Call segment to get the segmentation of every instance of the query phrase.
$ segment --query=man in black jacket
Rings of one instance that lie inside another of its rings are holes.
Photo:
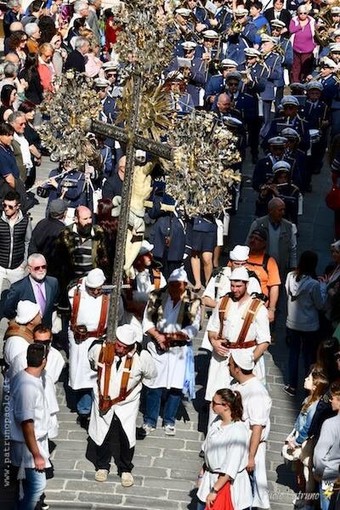
[[[75,48],[68,56],[65,63],[65,71],[70,70],[74,70],[80,73],[85,73],[85,66],[86,62],[85,55],[89,50],[90,46],[89,40],[81,36],[76,38],[75,43]]]

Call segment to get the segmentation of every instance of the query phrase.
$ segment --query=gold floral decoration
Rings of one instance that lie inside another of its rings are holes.
[[[85,121],[89,119],[97,119],[102,109],[101,103],[97,93],[93,89],[93,80],[83,75],[68,72],[62,76],[57,84],[55,93],[48,95],[44,100],[41,106],[41,112],[48,117],[38,129],[41,137],[43,146],[49,149],[52,161],[65,161],[71,159],[75,161],[79,166],[92,159],[95,155],[95,149],[88,139],[86,130],[83,126]]]

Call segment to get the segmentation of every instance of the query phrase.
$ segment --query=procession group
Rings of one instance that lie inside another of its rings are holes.
[[[309,2],[209,1],[159,4],[158,15],[160,24],[172,10],[175,21],[169,29],[176,32],[172,61],[161,78],[173,112],[179,118],[200,109],[213,112],[215,123],[236,135],[242,160],[233,169],[241,174],[248,147],[254,168],[252,184],[256,195],[256,211],[249,211],[250,227],[243,244],[231,248],[227,264],[220,266],[220,258],[243,188],[237,185],[231,191],[234,200],[218,213],[189,217],[167,190],[165,173],[159,165],[152,176],[151,206],[145,215],[147,239],[133,234],[131,243],[137,254],[125,278],[119,305],[119,324],[112,340],[106,337],[118,221],[116,207],[123,186],[126,164],[124,149],[117,141],[94,134],[91,140],[98,153],[94,163],[82,167],[72,158],[60,162],[38,189],[38,196],[48,197],[46,216],[33,227],[29,212],[36,199],[32,192],[38,167],[48,152],[39,135],[40,105],[59,88],[62,75],[69,69],[93,79],[93,87],[103,107],[98,119],[114,125],[127,68],[134,62],[121,62],[114,46],[121,30],[118,12],[96,0],[32,2],[24,13],[18,0],[9,0],[4,15],[4,60],[1,66],[0,147],[1,202],[0,235],[0,285],[2,293],[2,316],[9,320],[3,351],[4,397],[10,400],[11,465],[14,479],[22,481],[16,507],[25,510],[48,508],[44,493],[50,472],[49,441],[58,435],[58,405],[55,386],[67,362],[68,388],[79,425],[88,431],[86,457],[94,464],[96,482],[106,482],[114,462],[123,487],[131,487],[137,418],[143,396],[143,424],[138,434],[146,438],[162,425],[166,437],[176,435],[176,417],[183,398],[195,399],[195,362],[193,344],[201,327],[206,328],[201,348],[212,352],[206,380],[205,399],[210,406],[206,438],[202,446],[203,466],[199,475],[197,508],[235,509],[270,508],[265,460],[272,402],[266,384],[264,356],[280,324],[285,322],[289,362],[284,393],[299,399],[299,356],[303,362],[306,397],[283,452],[295,465],[297,486],[305,495],[319,493],[319,499],[297,501],[305,510],[337,508],[340,449],[340,334],[340,240],[339,166],[340,101],[338,75],[340,59],[340,5]],[[298,228],[305,194],[311,192],[313,175],[328,171],[325,159],[326,147],[330,147],[333,188],[327,199],[335,214],[335,241],[331,246],[331,264],[317,277],[317,254],[311,250],[298,254]],[[139,153],[138,165],[147,164],[150,155]],[[102,197],[96,206],[94,196],[99,189]]]

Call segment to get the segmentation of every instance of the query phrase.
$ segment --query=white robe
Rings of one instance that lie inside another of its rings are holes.
[[[147,381],[145,385],[151,388],[169,388],[183,389],[185,378],[187,350],[187,345],[170,347],[167,351],[161,354],[157,354],[155,342],[150,339],[147,345],[147,349],[150,353],[155,363],[157,370],[157,377],[151,381]],[[155,327],[163,333],[172,333],[180,331],[188,335],[188,341],[195,337],[199,329],[200,323],[200,309],[198,309],[196,316],[192,324],[182,329],[177,322],[178,316],[181,306],[181,300],[174,306],[170,297],[168,297],[165,303],[163,317],[156,325],[147,318],[145,313],[143,321],[143,332],[145,333]]]
[[[218,473],[227,474],[234,480],[231,486],[231,496],[235,510],[242,510],[251,506],[252,500],[252,495],[250,481],[246,468],[248,461],[249,439],[249,432],[243,421],[233,422],[227,426],[223,426],[220,418],[216,418],[209,428],[207,435],[202,447],[205,457],[205,462],[210,471],[205,471],[198,491],[197,496],[204,503],[207,496],[214,485],[218,478]],[[216,473],[209,472],[214,470]]]
[[[88,351],[96,337],[91,337],[84,341],[76,343],[73,332],[69,329],[68,335],[69,339],[69,385],[74,390],[89,388],[94,388],[96,381],[96,375],[91,368],[88,359]],[[100,317],[103,295],[96,298],[89,295],[85,290],[83,281],[81,288],[81,294],[77,320],[77,325],[85,325],[88,331],[95,331],[98,327]],[[73,298],[76,288],[74,286],[69,293],[69,298],[72,308],[73,302]]]
[[[270,430],[270,413],[272,401],[265,387],[256,377],[252,377],[242,384],[235,384],[231,389],[239,391],[242,397],[243,409],[243,419],[249,430],[252,425],[261,425],[264,427],[262,431],[261,440],[255,458],[254,483],[254,494],[252,506],[263,509],[270,508],[266,468],[266,443]]]
[[[5,340],[4,351],[4,358],[6,363],[10,366],[12,363],[15,357],[21,354],[26,354],[29,343],[25,339],[20,336],[11,336]]]
[[[213,351],[210,363],[205,397],[209,402],[217,390],[230,386],[231,380],[228,364],[229,360],[229,356],[225,357],[221,357]],[[230,300],[228,304],[227,316],[224,319],[222,334],[224,338],[233,343],[237,341],[240,332],[243,325],[243,317],[249,303],[249,300],[242,304]],[[267,309],[262,305],[258,310],[254,320],[251,324],[247,333],[245,341],[256,340],[257,344],[268,342],[269,344],[271,339]],[[207,328],[208,331],[219,332],[220,328],[219,309],[219,304],[218,304],[209,320]],[[254,373],[261,382],[265,383],[265,369],[263,356],[256,362]],[[256,346],[248,348],[254,351]]]
[[[223,268],[222,273],[210,279],[208,284],[204,292],[202,297],[209,297],[215,301],[219,301],[222,297],[231,291],[230,282],[230,277],[232,270],[231,266],[227,266]],[[247,290],[248,294],[257,293],[262,293],[261,286],[257,278],[253,277],[250,277],[249,282],[247,286]],[[206,349],[212,351],[212,347],[210,342],[208,338],[208,331],[206,328],[202,341],[201,348]]]
[[[142,383],[145,379],[149,380],[156,376],[156,369],[150,354],[144,350],[138,355],[134,351],[129,355],[133,354],[133,361],[127,389],[134,388],[124,401],[118,403],[112,406],[106,414],[100,416],[99,409],[99,399],[98,386],[94,386],[94,399],[92,405],[89,429],[89,435],[96,444],[100,446],[103,442],[108,431],[114,414],[116,414],[120,421],[129,441],[130,447],[134,446],[136,442],[136,421],[138,413]],[[126,356],[124,356],[117,372],[116,365],[118,358],[116,356],[112,367],[110,377],[109,394],[112,399],[119,395]],[[90,363],[96,371],[98,368],[98,359],[101,348],[101,344],[95,344],[90,350],[88,354]]]

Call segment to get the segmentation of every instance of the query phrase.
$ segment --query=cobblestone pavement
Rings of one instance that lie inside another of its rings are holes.
[[[185,403],[181,411],[181,419],[177,424],[176,437],[165,437],[161,427],[145,439],[137,442],[134,460],[134,470],[135,486],[126,489],[122,488],[113,464],[107,483],[94,482],[94,467],[85,459],[86,433],[76,423],[76,414],[67,408],[63,382],[58,382],[58,396],[60,407],[59,421],[60,427],[52,457],[56,476],[48,482],[46,496],[51,509],[96,509],[117,508],[147,510],[182,510],[195,508],[195,483],[201,460],[198,455],[203,437],[204,424],[206,415],[202,401],[203,389],[208,363],[208,357],[206,351],[198,351],[201,335],[195,340],[197,376],[197,399],[192,403]],[[302,393],[295,400],[282,393],[283,377],[286,365],[283,321],[282,315],[275,342],[265,357],[268,388],[273,399],[272,422],[267,451],[267,460],[271,505],[272,510],[291,508],[294,495],[294,476],[283,464],[280,454],[282,443],[289,432],[302,399]],[[326,167],[320,176],[315,176],[313,184],[314,191],[305,198],[305,213],[299,225],[299,251],[309,248],[318,252],[320,260],[319,267],[320,273],[328,261],[328,248],[332,238],[332,214],[324,205],[324,197],[330,185],[330,178]],[[237,216],[232,219],[231,234],[228,248],[244,241],[251,221],[254,209],[254,194],[250,187],[250,181],[244,178],[243,199]],[[40,204],[35,206],[32,213],[34,223],[44,215],[44,200],[39,198]],[[4,502],[9,491],[0,491],[0,509],[11,510],[11,505]],[[39,178],[47,174],[52,165],[44,157],[44,164],[39,170]],[[246,174],[253,170],[247,166]],[[3,319],[2,330],[5,324]]]

